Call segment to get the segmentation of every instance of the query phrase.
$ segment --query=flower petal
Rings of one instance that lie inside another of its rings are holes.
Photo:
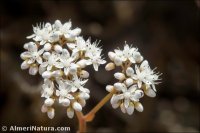
[[[128,108],[130,100],[129,99],[129,98],[125,99],[124,100],[124,107],[127,108]]]
[[[132,115],[134,111],[134,105],[132,104],[131,103],[127,109],[126,107],[127,114]]]

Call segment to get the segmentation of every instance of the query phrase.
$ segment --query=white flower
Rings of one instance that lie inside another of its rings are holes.
[[[122,61],[127,60],[128,60],[132,63],[140,62],[144,59],[143,58],[137,50],[139,50],[133,47],[129,47],[129,46],[127,43],[124,47],[123,54],[124,59],[123,57],[124,60]]]
[[[89,59],[90,63],[87,64],[90,65],[88,64],[93,64],[93,66],[96,72],[97,70],[98,72],[98,68],[101,64],[105,64],[107,62],[104,60],[100,58],[102,57],[98,56],[94,56]]]
[[[101,55],[102,49],[98,47],[99,42],[97,42],[97,41],[92,44],[91,44],[89,39],[88,38],[85,56],[89,58],[88,62],[89,61],[87,65],[93,64],[93,66],[95,70],[95,71],[99,71],[98,70],[99,65],[107,63],[106,62],[106,61],[102,59]]]
[[[133,113],[134,107],[134,102],[138,102],[140,98],[142,98],[144,94],[143,91],[138,89],[137,86],[133,85],[131,87],[127,88],[125,84],[121,83],[120,82],[121,86],[116,86],[116,83],[115,86],[114,84],[115,88],[119,88],[117,90],[121,93],[117,94],[114,94],[112,98],[111,99],[111,103],[114,108],[116,108],[120,106],[121,107],[123,112],[126,112],[130,115]],[[123,110],[123,108],[126,110],[126,111]],[[119,102],[120,101],[122,102]],[[120,105],[121,104],[123,105]]]
[[[63,24],[59,21],[61,20],[56,20],[54,24],[55,29],[58,31],[59,35],[64,35],[65,38],[73,38],[77,36],[81,33],[81,29],[80,28],[76,28],[73,30],[71,30],[72,23],[70,22],[72,21],[67,22]]]
[[[28,46],[27,50],[29,51],[24,52],[20,55],[22,59],[27,61],[28,64],[32,64],[35,63],[36,60],[38,64],[41,64],[42,63],[42,59],[41,56],[44,51],[43,49],[38,50],[38,48],[36,44],[32,42],[31,41],[28,45]]]
[[[52,32],[52,25],[49,23],[44,24],[46,25],[42,24],[44,25],[40,24],[39,26],[33,27],[34,34],[31,34],[33,35],[26,37],[29,39],[33,38],[33,40],[41,42],[40,43],[40,45],[43,45],[47,42],[51,40]]]
[[[113,63],[117,64],[115,65],[118,66],[122,65],[122,63],[128,60],[132,63],[140,63],[143,59],[143,58],[138,51],[139,50],[133,47],[129,47],[129,46],[125,41],[125,45],[123,50],[117,49],[114,50],[114,52],[109,52],[108,55],[111,60],[115,62]]]
[[[53,81],[49,80],[50,79],[46,79],[45,78],[44,83],[42,86],[42,93],[41,97],[49,98],[53,95],[54,89],[54,85]]]
[[[77,43],[67,43],[67,47],[68,45],[69,49],[72,49],[72,55],[79,54],[79,51],[85,51],[86,49],[86,43],[84,39],[82,38],[84,37],[77,37],[75,38],[76,42]]]
[[[78,66],[73,63],[76,58],[76,56],[72,57],[74,56],[70,56],[70,54],[67,49],[63,49],[62,52],[61,56],[60,57],[60,61],[62,62],[63,66],[61,66],[65,69],[64,70],[65,75],[68,75],[70,71],[71,66],[75,66],[75,68],[76,70]]]
[[[71,82],[70,80],[70,85],[72,86],[71,90],[72,92],[76,92],[78,90],[82,91],[80,92],[90,93],[89,89],[88,89],[84,87],[83,87],[86,83],[88,80],[89,79],[83,80],[81,79],[76,76],[74,76],[72,80]]]
[[[42,64],[42,59],[41,54],[45,51],[42,49],[41,48],[38,52],[38,48],[36,44],[32,42],[30,42],[24,45],[27,45],[27,50],[29,51],[24,52],[20,55],[23,60],[26,60],[21,64],[21,68],[24,69],[28,69],[29,67],[29,74],[34,75],[36,75],[38,71],[38,64]]]
[[[155,86],[155,84],[158,84],[157,80],[161,80],[159,79],[159,75],[158,75],[153,71],[155,70],[151,70],[147,61],[146,60],[142,62],[139,68],[137,67],[139,66],[135,65],[135,70],[136,74],[131,74],[131,77],[136,80],[137,80],[138,86],[140,89],[142,85],[142,82],[147,85],[151,85],[153,90],[156,91]]]
[[[63,65],[60,61],[59,63],[60,56],[61,55],[55,52],[51,52],[53,53],[51,54],[46,58],[48,58],[47,61],[43,62],[41,65],[41,67],[47,67],[47,70],[50,71],[54,65],[56,68],[63,68]]]
[[[60,103],[64,106],[69,106],[70,104],[70,100],[74,99],[73,95],[71,93],[70,95],[71,89],[71,85],[70,85],[66,82],[60,80],[56,82],[59,84],[59,90],[56,90],[56,95],[59,96],[59,103]]]

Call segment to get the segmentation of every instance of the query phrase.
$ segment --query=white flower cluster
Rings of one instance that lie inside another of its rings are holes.
[[[137,48],[131,47],[125,42],[125,45],[123,50],[115,49],[114,52],[109,52],[108,55],[110,59],[112,62],[108,63],[105,68],[108,71],[115,69],[115,66],[121,66],[122,68],[122,72],[115,72],[114,77],[119,81],[113,85],[107,85],[105,89],[109,92],[115,90],[116,93],[112,96],[111,100],[111,104],[113,108],[117,108],[120,107],[122,112],[130,115],[133,114],[134,110],[135,109],[140,112],[144,111],[143,110],[143,106],[139,101],[144,95],[145,94],[150,97],[155,97],[156,93],[155,84],[158,84],[159,77],[160,75],[150,68],[148,63],[145,59],[144,61],[140,53],[139,53]]]
[[[92,65],[97,72],[99,65],[106,63],[106,61],[102,59],[101,55],[102,49],[98,47],[99,42],[91,43],[90,38],[86,41],[80,36],[81,30],[80,28],[71,29],[72,25],[71,21],[67,22],[63,24],[57,19],[54,24],[47,23],[45,24],[40,24],[39,26],[33,27],[34,34],[26,38],[33,40],[23,45],[27,51],[21,54],[21,58],[24,60],[20,67],[23,69],[29,69],[29,74],[34,75],[38,73],[44,78],[44,83],[42,87],[42,93],[41,97],[45,97],[45,100],[41,110],[47,113],[48,117],[52,119],[55,114],[55,109],[52,107],[55,101],[58,100],[59,104],[67,108],[67,116],[71,119],[74,115],[74,111],[81,111],[86,104],[86,100],[90,97],[89,93],[90,93],[89,89],[85,88],[84,86],[88,80],[89,73],[83,69],[88,65]]]

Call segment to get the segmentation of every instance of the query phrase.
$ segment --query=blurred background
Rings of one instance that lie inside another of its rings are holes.
[[[199,24],[199,13],[200,3],[198,0],[182,1],[109,1],[102,2],[98,1],[86,1],[78,2],[59,0],[27,1],[15,0],[9,1],[3,0],[0,5],[1,13],[1,22],[0,26],[1,39],[0,43],[1,49],[0,62],[1,70],[0,107],[0,125],[10,125],[27,126],[31,125],[46,126],[70,126],[72,132],[75,132],[79,127],[75,116],[72,120],[67,118],[65,109],[59,106],[56,107],[55,119],[51,120],[46,115],[42,113],[40,109],[43,102],[40,92],[42,80],[39,76],[30,76],[27,71],[23,71],[19,68],[21,63],[20,54],[24,51],[23,46],[27,41],[26,36],[33,34],[32,25],[41,22],[53,22],[57,19],[61,20],[63,23],[71,19],[73,28],[78,27],[82,28],[82,34],[85,39],[91,36],[92,41],[101,40],[104,56],[109,61],[106,53],[118,47],[123,48],[125,40],[129,44],[133,44],[134,47],[138,47],[141,53],[150,63],[151,68],[157,67],[157,71],[163,73],[162,77],[162,83],[157,86],[158,93],[156,98],[150,98],[146,96],[141,100],[144,107],[144,112],[140,113],[136,111],[131,117],[121,112],[120,109],[114,110],[108,102],[97,114],[93,122],[88,124],[88,131],[91,132],[186,132],[199,132],[199,96],[200,87],[199,46],[200,39],[198,35],[200,35]],[[91,97],[83,111],[85,114],[100,101],[107,93],[105,89],[106,84],[114,84],[113,72],[106,72],[102,65],[99,72],[95,72],[89,68],[90,74],[90,80],[86,85],[91,91]]]

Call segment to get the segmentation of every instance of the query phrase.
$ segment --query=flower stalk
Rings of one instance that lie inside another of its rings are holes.
[[[87,132],[86,131],[87,128],[86,127],[87,122],[91,122],[94,118],[96,113],[107,103],[116,91],[114,88],[113,90],[102,99],[90,112],[85,115],[82,114],[84,113],[76,111],[76,114],[79,121],[79,133]]]

